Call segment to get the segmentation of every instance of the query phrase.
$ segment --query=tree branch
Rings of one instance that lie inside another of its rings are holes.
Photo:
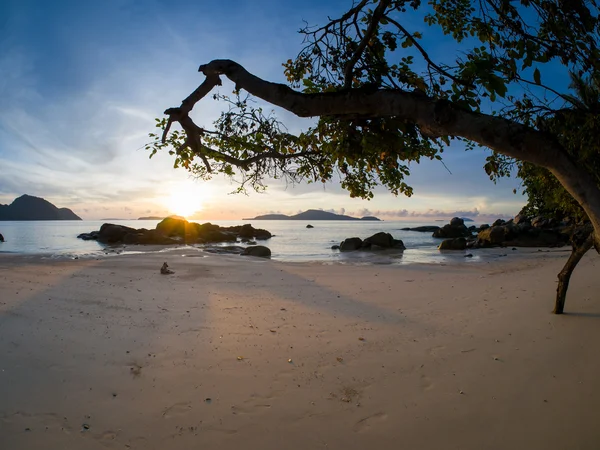
[[[178,115],[183,110],[190,111],[196,102],[210,91],[206,87],[220,84],[219,76],[224,75],[235,83],[236,87],[295,114],[301,117],[330,116],[341,116],[395,117],[418,125],[428,136],[459,136],[488,147],[502,154],[548,168],[583,207],[594,225],[597,249],[600,250],[600,192],[594,179],[577,165],[558,142],[548,135],[532,128],[500,117],[464,109],[444,100],[436,100],[426,95],[402,91],[397,89],[389,90],[382,89],[373,91],[362,89],[326,93],[308,94],[297,92],[285,85],[266,81],[250,73],[238,63],[230,60],[214,60],[198,69],[208,77],[182,104],[182,108],[173,108],[165,112],[174,120],[178,120],[190,138],[198,134],[198,128],[185,113],[185,118]],[[196,148],[197,153],[202,153],[202,148]]]
[[[360,58],[363,52],[377,28],[381,19],[384,15],[385,11],[389,5],[391,0],[380,0],[379,4],[374,11],[368,27],[356,50],[346,65],[344,72],[344,89],[350,89],[352,86],[352,73],[355,65]]]
[[[439,73],[447,77],[452,80],[458,84],[473,88],[475,87],[471,84],[466,82],[456,77],[444,70],[438,65],[432,61],[428,54],[425,50],[420,44],[417,39],[414,38],[400,23],[389,17],[386,17],[386,21],[387,20],[394,25],[404,34],[406,38],[410,40],[414,46],[418,49],[425,61]]]

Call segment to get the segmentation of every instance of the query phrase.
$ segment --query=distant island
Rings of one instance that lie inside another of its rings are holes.
[[[245,218],[241,220],[304,220],[308,221],[323,220],[337,220],[356,221],[360,220],[367,221],[381,221],[377,217],[369,216],[358,218],[324,211],[311,209],[298,214],[290,216],[282,214],[269,214],[257,216],[253,218]]]
[[[22,195],[14,200],[10,205],[0,205],[0,221],[58,220],[83,220],[71,210],[67,208],[59,208],[42,198],[26,195]]]
[[[140,217],[136,220],[160,220],[164,219],[164,217],[158,216],[143,216],[145,217]]]

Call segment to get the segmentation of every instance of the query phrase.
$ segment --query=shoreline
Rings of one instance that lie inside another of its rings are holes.
[[[564,316],[552,316],[556,276],[567,256],[556,252],[542,252],[530,258],[501,258],[489,264],[452,264],[370,265],[295,263],[212,254],[183,257],[177,251],[123,255],[118,258],[60,260],[0,255],[0,399],[0,447],[18,450],[31,448],[134,449],[240,448],[319,448],[363,449],[368,446],[386,449],[407,448],[507,449],[595,449],[600,439],[595,413],[600,399],[598,344],[600,338],[599,259],[588,253],[573,274]],[[165,260],[175,274],[162,276],[158,271]]]

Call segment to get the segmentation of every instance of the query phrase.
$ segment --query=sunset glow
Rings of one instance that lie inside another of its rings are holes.
[[[210,195],[208,190],[204,184],[189,181],[174,185],[169,196],[164,201],[165,207],[173,214],[188,218],[194,214],[202,210]]]

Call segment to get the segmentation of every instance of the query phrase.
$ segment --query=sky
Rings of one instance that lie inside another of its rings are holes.
[[[173,159],[164,153],[149,159],[149,152],[144,149],[155,122],[166,108],[176,106],[204,80],[197,67],[213,59],[233,59],[260,77],[277,82],[285,82],[281,63],[298,54],[303,38],[296,32],[305,24],[323,24],[328,17],[340,16],[352,2],[346,0],[288,2],[265,0],[229,0],[224,2],[161,0],[0,0],[0,204],[9,204],[22,193],[42,197],[59,207],[68,207],[85,220],[111,218],[134,219],[142,216],[180,214],[203,220],[234,220],[269,213],[293,214],[308,209],[320,209],[357,216],[375,215],[383,219],[422,221],[460,216],[482,221],[517,215],[527,198],[514,192],[519,180],[503,180],[495,185],[483,171],[486,150],[465,151],[457,145],[444,152],[444,164],[427,160],[411,167],[412,173],[407,181],[414,189],[413,197],[395,196],[378,186],[373,200],[352,199],[337,183],[285,185],[272,179],[266,193],[230,194],[237,186],[227,178],[217,177],[207,182],[193,180],[184,169],[173,169]],[[196,106],[194,120],[200,126],[209,126],[219,113],[221,105],[207,97]],[[443,55],[447,48],[442,40],[424,41],[432,55]],[[307,123],[288,114],[280,114],[291,131],[302,128]],[[230,93],[234,86],[225,82],[220,92]],[[415,30],[426,26],[415,23]]]

